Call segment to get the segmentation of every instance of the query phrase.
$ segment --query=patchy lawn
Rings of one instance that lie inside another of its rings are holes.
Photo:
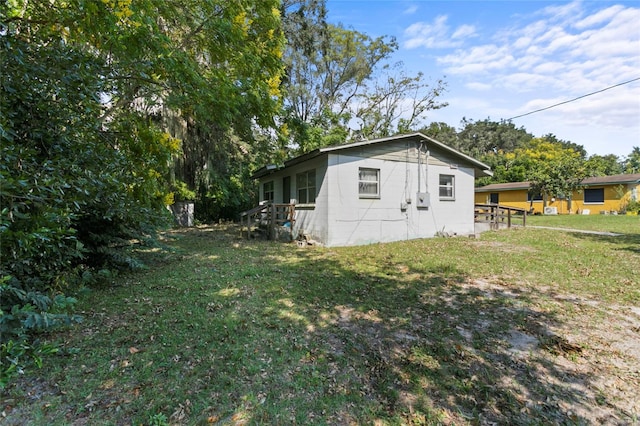
[[[166,233],[165,241],[170,250],[143,252],[150,269],[123,277],[108,287],[93,290],[80,299],[85,322],[72,329],[42,337],[65,348],[41,370],[32,371],[0,394],[0,424],[373,424],[634,424],[640,414],[640,236],[636,221],[614,226],[623,236],[611,237],[538,229],[518,229],[481,234],[480,239],[445,238],[336,249],[242,240],[236,227],[221,225]]]

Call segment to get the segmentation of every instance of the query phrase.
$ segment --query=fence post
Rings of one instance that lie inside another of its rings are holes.
[[[270,228],[269,232],[271,240],[275,240],[276,234],[275,236],[276,231],[275,227],[276,221],[276,216],[277,212],[276,207],[274,203],[270,203],[269,207],[270,215]]]

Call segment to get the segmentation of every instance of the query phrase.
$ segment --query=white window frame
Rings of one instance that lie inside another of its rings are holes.
[[[316,170],[312,169],[296,174],[296,186],[297,202],[301,204],[315,204],[316,199],[317,195],[316,178]],[[300,185],[300,180],[304,176],[305,185]],[[311,189],[313,189],[313,195],[312,200],[309,194]],[[310,174],[314,175],[312,179],[310,179]]]
[[[358,171],[358,188],[359,198],[370,199],[380,199],[380,169],[372,168],[367,168],[361,167]],[[371,172],[375,173],[375,180],[367,179],[363,179],[362,172]],[[373,184],[375,185],[375,193],[363,192],[363,189]]]
[[[275,185],[273,179],[272,181],[264,182],[263,185],[263,201],[269,201],[273,202],[275,198]]]
[[[439,199],[442,200],[451,201],[455,200],[455,175],[445,174],[439,174]],[[442,181],[443,177],[450,181],[443,184]],[[443,196],[443,190],[444,190],[448,193]],[[448,194],[450,191],[450,195]]]

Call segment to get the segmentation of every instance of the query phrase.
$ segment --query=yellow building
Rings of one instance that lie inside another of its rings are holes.
[[[529,191],[529,182],[518,182],[493,184],[475,189],[475,203],[480,204],[490,203],[525,209],[532,213],[561,214],[605,214],[623,212],[630,201],[636,201],[640,199],[640,173],[638,174],[625,174],[609,176],[591,177],[584,180],[579,188],[568,198],[558,198],[550,196],[543,196],[532,197]]]

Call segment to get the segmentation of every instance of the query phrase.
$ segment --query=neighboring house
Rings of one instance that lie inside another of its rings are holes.
[[[252,176],[260,181],[260,200],[295,204],[294,236],[305,234],[327,246],[343,246],[431,237],[439,233],[465,235],[474,233],[474,177],[490,176],[491,172],[488,166],[437,141],[420,133],[409,134],[318,149],[288,161],[282,166],[265,166]]]
[[[624,210],[628,202],[640,199],[640,174],[622,174],[610,176],[592,177],[582,180],[580,188],[573,193],[571,197],[564,198],[533,196],[529,191],[529,182],[520,182],[493,184],[475,189],[475,202],[496,204],[527,209],[533,209],[533,213],[544,213],[547,206],[547,213],[560,214],[594,214],[620,212]]]

